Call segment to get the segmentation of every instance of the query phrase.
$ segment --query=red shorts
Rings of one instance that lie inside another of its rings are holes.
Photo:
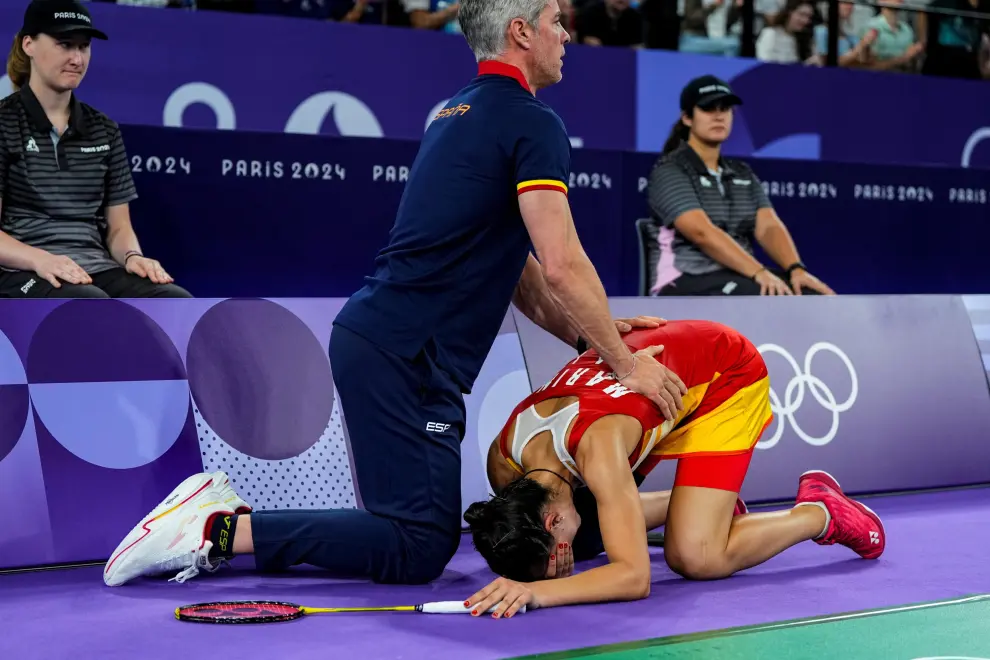
[[[674,486],[686,486],[703,487],[730,491],[738,493],[747,473],[754,449],[750,449],[744,453],[727,455],[689,455],[678,459],[675,478]]]

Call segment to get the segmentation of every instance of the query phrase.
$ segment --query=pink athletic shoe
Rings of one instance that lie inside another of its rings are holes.
[[[865,559],[876,559],[883,553],[885,546],[885,531],[879,516],[865,505],[846,496],[837,481],[827,472],[816,470],[803,473],[799,479],[797,502],[822,502],[830,515],[828,528],[823,536],[813,540],[820,545],[840,544],[848,547]]]
[[[737,499],[734,510],[733,516],[743,515],[748,513],[748,509],[746,504],[741,497],[737,497]]]

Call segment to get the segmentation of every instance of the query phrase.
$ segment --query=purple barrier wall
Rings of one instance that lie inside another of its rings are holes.
[[[670,319],[699,318],[720,321],[740,330],[758,346],[767,363],[773,390],[771,400],[776,419],[764,434],[741,494],[753,500],[793,499],[799,474],[810,469],[827,469],[851,492],[898,490],[990,481],[990,409],[987,378],[974,337],[974,329],[961,298],[948,296],[850,297],[826,299],[804,298],[716,299],[612,299],[611,304],[614,316],[655,315]],[[533,387],[540,387],[574,354],[517,313],[519,333]],[[643,489],[667,489],[673,465],[649,475]]]
[[[238,492],[258,509],[355,507],[360,497],[352,481],[346,433],[336,400],[326,349],[333,319],[344,299],[202,300],[187,301],[0,301],[0,568],[105,559],[124,535],[186,476],[204,470],[226,470]],[[480,445],[485,447],[529,386],[514,325],[509,316],[466,404],[469,418],[462,472],[464,506],[489,494]]]
[[[353,483],[346,432],[337,403],[326,349],[333,319],[343,299],[200,299],[189,301],[0,301],[0,568],[104,559],[129,529],[187,475],[203,470],[226,470],[240,494],[258,509],[360,507],[359,485]],[[990,451],[983,440],[990,429],[990,397],[980,351],[990,353],[973,335],[990,340],[990,297],[931,297],[711,300],[614,299],[615,315],[658,314],[673,318],[712,318],[738,327],[760,345],[770,367],[777,420],[767,433],[743,490],[753,500],[792,498],[798,473],[814,467],[832,471],[851,492],[930,487],[990,481]],[[488,446],[517,402],[574,356],[572,350],[544,334],[514,310],[508,315],[467,403],[468,425],[462,448],[462,508],[490,494],[484,467]],[[653,474],[643,488],[669,488],[669,468]]]

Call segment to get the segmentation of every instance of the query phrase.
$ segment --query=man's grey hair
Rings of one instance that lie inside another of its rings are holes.
[[[506,33],[510,22],[514,19],[521,18],[534,28],[538,27],[539,17],[549,0],[461,0],[459,10],[457,15],[461,30],[469,46],[473,51],[478,62],[494,59],[501,55],[505,50]]]

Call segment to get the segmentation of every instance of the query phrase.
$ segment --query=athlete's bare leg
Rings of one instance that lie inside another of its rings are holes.
[[[647,531],[655,529],[664,525],[667,518],[671,491],[662,491],[660,492],[641,492],[640,497],[645,519]]]
[[[733,517],[737,493],[718,489],[688,486],[675,486],[670,497],[669,513],[665,528],[664,552],[667,563],[674,571],[687,578],[703,580],[727,577],[736,572],[762,563],[790,547],[821,535],[827,522],[826,511],[818,506],[798,506],[786,511],[747,514]]]

